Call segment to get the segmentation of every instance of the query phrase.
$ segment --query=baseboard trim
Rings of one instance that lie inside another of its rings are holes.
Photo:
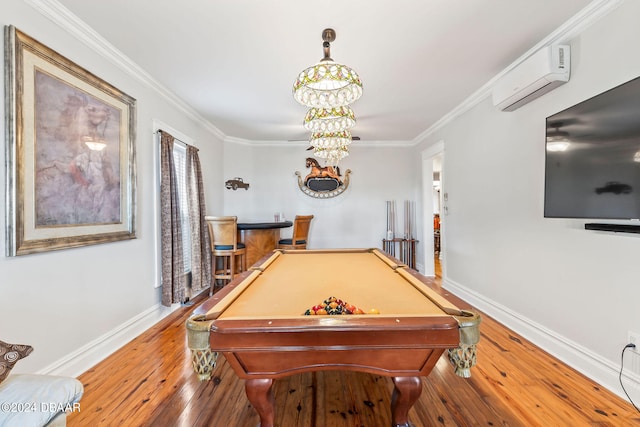
[[[621,387],[619,381],[620,362],[613,362],[595,353],[573,341],[490,299],[483,296],[464,286],[449,279],[442,279],[444,288],[467,302],[527,339],[542,349],[627,401],[627,397]],[[626,370],[623,374],[624,385],[628,392],[633,391],[634,396],[640,394],[640,376]]]
[[[76,377],[85,372],[132,340],[180,307],[180,304],[174,304],[171,308],[158,304],[153,306],[75,351],[49,365],[36,373],[40,374],[57,375]]]

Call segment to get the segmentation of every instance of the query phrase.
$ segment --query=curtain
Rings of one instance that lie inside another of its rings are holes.
[[[190,225],[191,231],[191,270],[192,278],[191,283],[193,291],[198,291],[211,285],[211,246],[210,237],[208,231],[208,226],[205,220],[206,209],[201,168],[197,148],[187,145],[186,173],[187,183],[187,193]]]
[[[180,224],[180,212],[176,173],[174,168],[173,149],[175,138],[166,132],[160,131],[161,183],[161,232],[162,274],[162,305],[169,306],[174,303],[183,303],[186,283],[184,268],[181,225]]]

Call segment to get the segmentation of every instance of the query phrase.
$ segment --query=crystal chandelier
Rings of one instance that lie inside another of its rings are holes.
[[[302,71],[296,80],[293,87],[293,96],[300,104],[313,108],[333,108],[348,105],[359,99],[362,94],[362,84],[357,73],[348,66],[336,63],[330,56],[330,42],[335,41],[336,35],[334,29],[325,29],[322,35],[323,39],[324,57],[320,62]]]
[[[339,131],[341,132],[319,133],[313,133],[310,139],[310,145],[315,148],[324,149],[336,149],[342,147],[346,149],[349,144],[351,143],[352,139],[351,135],[349,131]]]
[[[320,132],[327,133],[338,132],[350,129],[354,126],[356,122],[353,110],[348,106],[342,106],[329,109],[321,108],[311,108],[305,117],[304,122],[304,127],[311,132]]]
[[[352,140],[350,130],[356,123],[355,116],[349,105],[359,99],[362,94],[362,84],[357,73],[348,66],[336,63],[330,56],[330,43],[334,41],[336,37],[335,30],[328,28],[322,32],[324,57],[319,63],[304,70],[299,74],[293,86],[293,97],[300,103],[310,108],[304,120],[304,127],[311,132],[310,144],[315,156],[326,160],[328,164],[336,165],[343,158],[349,154],[348,147]]]
[[[333,148],[326,148],[314,147],[314,155],[319,158],[325,159],[329,165],[336,166],[340,160],[349,155],[349,152],[347,146],[341,146]]]

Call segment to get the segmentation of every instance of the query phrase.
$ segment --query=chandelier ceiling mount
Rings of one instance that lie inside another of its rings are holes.
[[[336,40],[336,35],[335,30],[331,29],[332,28],[328,28],[323,31],[322,36],[323,42],[324,58],[320,61],[334,61],[330,56],[330,43]]]

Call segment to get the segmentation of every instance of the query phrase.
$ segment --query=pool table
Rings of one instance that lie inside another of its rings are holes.
[[[201,379],[209,379],[218,353],[222,353],[237,375],[244,379],[247,397],[259,414],[262,427],[272,427],[274,422],[274,397],[271,389],[274,379],[302,372],[325,370],[355,370],[392,377],[394,385],[391,411],[393,426],[408,426],[407,413],[420,395],[422,388],[421,377],[429,374],[442,354],[447,350],[459,376],[469,376],[469,368],[475,364],[475,345],[479,339],[479,316],[469,310],[461,310],[425,284],[428,279],[377,249],[327,249],[323,250],[278,250],[264,258],[198,307],[186,325],[195,369]],[[314,314],[329,296],[342,301],[341,306],[362,314],[318,315]]]

